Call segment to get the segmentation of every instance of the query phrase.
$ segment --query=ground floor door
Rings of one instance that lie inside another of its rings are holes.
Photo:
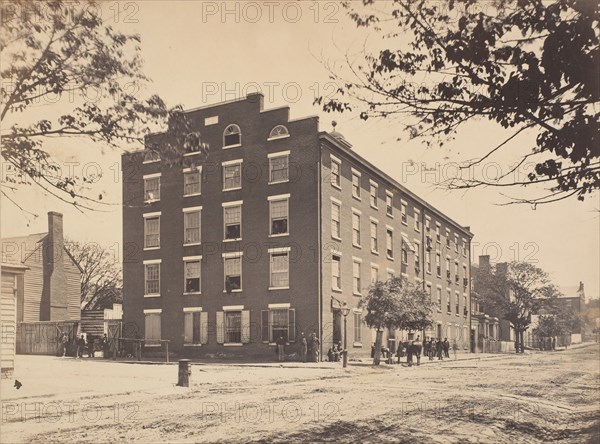
[[[332,343],[339,343],[342,339],[342,317],[341,310],[333,308],[333,324]]]
[[[442,324],[437,324],[437,338],[441,340],[442,338],[442,333],[443,335],[442,328]]]

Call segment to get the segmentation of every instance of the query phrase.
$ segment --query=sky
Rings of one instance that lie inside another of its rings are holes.
[[[501,190],[492,188],[450,192],[434,184],[455,172],[456,163],[481,155],[509,135],[496,125],[482,120],[462,127],[455,140],[442,147],[426,148],[419,140],[408,140],[399,121],[381,120],[360,121],[357,111],[336,115],[324,113],[312,100],[319,95],[327,97],[334,91],[325,63],[338,69],[343,54],[355,54],[365,41],[378,45],[376,38],[357,29],[336,1],[290,3],[286,2],[162,1],[122,2],[106,1],[100,5],[103,18],[121,31],[140,34],[146,74],[153,81],[141,94],[157,93],[171,105],[180,104],[190,109],[240,97],[257,90],[263,92],[265,108],[290,106],[291,119],[318,114],[321,130],[330,131],[332,119],[356,151],[462,225],[469,226],[474,234],[472,256],[475,263],[479,254],[490,254],[492,262],[518,260],[529,261],[546,270],[557,285],[574,286],[583,280],[588,298],[599,296],[600,241],[599,194],[582,202],[569,200],[533,208],[523,205],[498,205],[507,201],[500,191],[513,196],[523,196],[538,190],[517,189]],[[120,159],[123,150],[107,149],[83,140],[65,143],[53,139],[48,148],[61,165],[64,175],[70,171],[99,178],[91,187],[90,194],[102,193],[111,204],[98,211],[80,212],[41,193],[33,187],[18,192],[19,203],[41,217],[34,218],[18,209],[5,199],[0,204],[2,237],[46,231],[46,211],[64,212],[65,233],[71,238],[85,242],[97,242],[120,254],[121,230],[121,192]],[[491,177],[511,166],[514,154],[533,144],[535,131],[519,137],[502,153],[471,172],[479,178]],[[70,105],[65,97],[56,103],[37,104],[30,113],[56,115]]]

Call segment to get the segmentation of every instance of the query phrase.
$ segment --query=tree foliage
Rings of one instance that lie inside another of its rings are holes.
[[[469,169],[506,147],[507,143],[526,130],[537,131],[536,143],[523,153],[512,154],[515,163],[495,180],[456,177],[444,184],[452,189],[491,185],[500,187],[536,184],[550,185],[550,193],[531,199],[516,199],[517,202],[547,203],[572,196],[582,200],[600,188],[599,97],[599,3],[592,0],[557,0],[550,2],[535,0],[499,0],[481,3],[474,0],[430,1],[395,0],[383,7],[372,0],[358,2],[345,2],[349,15],[358,27],[367,27],[380,38],[383,49],[364,51],[357,61],[346,54],[345,60],[350,69],[351,75],[340,74],[341,69],[330,69],[331,77],[338,84],[337,95],[315,99],[327,111],[350,111],[356,106],[364,120],[372,117],[397,118],[411,138],[422,137],[428,145],[443,145],[467,122],[484,119],[494,122],[511,131],[509,137],[482,152],[480,157],[469,161],[461,168]],[[535,165],[524,180],[516,174],[527,161]]]
[[[64,245],[82,270],[81,289],[81,301],[83,310],[91,310],[110,307],[114,303],[122,303],[122,271],[121,264],[114,252],[95,243],[85,243],[74,241],[66,241]]]
[[[364,317],[365,324],[377,331],[375,349],[375,364],[379,364],[382,335],[384,329],[416,331],[420,331],[432,325],[431,317],[433,306],[430,296],[420,287],[403,278],[394,277],[385,282],[378,281],[371,285],[368,293],[360,302],[359,306],[366,309],[367,313]]]
[[[515,262],[496,264],[495,270],[479,270],[476,279],[478,298],[486,307],[490,307],[500,317],[509,321],[513,327],[517,336],[517,341],[523,351],[524,341],[523,334],[530,326],[532,319],[532,315],[539,313],[541,308],[546,307],[559,293],[557,289],[551,282],[547,273],[541,269],[528,262]]]
[[[90,2],[51,1],[45,2],[15,1],[5,8],[0,35],[0,55],[3,63],[0,71],[3,81],[1,90],[2,158],[11,169],[12,174],[4,174],[1,193],[25,212],[14,196],[22,186],[34,184],[46,193],[79,208],[94,209],[107,204],[102,195],[89,196],[89,178],[62,174],[59,164],[48,149],[48,143],[76,139],[83,147],[89,142],[98,143],[102,147],[122,148],[126,144],[143,143],[145,135],[152,129],[169,128],[168,135],[173,138],[164,146],[178,152],[191,144],[204,149],[198,133],[193,133],[181,107],[169,110],[162,99],[155,95],[144,98],[142,92],[150,80],[144,75],[139,35],[123,33],[102,21],[101,4]],[[39,107],[45,108],[40,119]]]

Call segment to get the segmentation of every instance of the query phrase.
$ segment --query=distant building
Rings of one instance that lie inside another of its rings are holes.
[[[561,296],[558,298],[557,303],[559,304],[559,308],[566,309],[572,309],[576,315],[582,318],[585,312],[586,304],[586,298],[584,288],[584,283],[580,281],[579,285],[571,286],[564,286],[560,287]],[[571,343],[575,344],[583,342],[584,325],[581,322],[571,334]]]
[[[324,352],[335,342],[343,340],[342,303],[351,308],[347,319],[349,356],[369,356],[375,334],[362,322],[366,313],[358,305],[372,281],[400,275],[428,291],[435,304],[433,329],[418,334],[456,340],[461,348],[468,349],[470,322],[470,245],[472,233],[360,156],[339,132],[319,132],[317,117],[290,120],[288,107],[264,110],[262,95],[255,95],[186,112],[211,149],[205,162],[199,152],[191,151],[181,155],[180,163],[161,161],[160,134],[149,137],[145,150],[123,155],[124,323],[131,335],[138,333],[150,345],[158,339],[170,341],[169,349],[190,356],[254,356],[273,357],[273,344],[281,335],[294,347],[301,332],[318,334]],[[386,330],[384,340],[394,344],[404,333]]]
[[[499,352],[511,348],[508,344],[510,336],[502,333],[500,318],[493,308],[485,305],[482,296],[484,291],[481,287],[479,279],[481,273],[491,273],[490,255],[483,255],[479,257],[478,265],[472,264],[473,288],[471,303],[471,352]],[[509,326],[505,325],[504,328],[510,330]]]
[[[1,239],[2,264],[14,264],[28,269],[25,275],[18,275],[23,285],[18,287],[16,303],[16,322],[58,321],[80,320],[80,292],[81,272],[78,265],[64,245],[63,230],[63,215],[56,212],[48,212],[48,232]]]

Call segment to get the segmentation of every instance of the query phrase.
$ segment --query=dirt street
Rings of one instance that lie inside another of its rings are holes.
[[[177,365],[130,364],[30,356],[18,356],[16,376],[23,385],[19,391],[12,387],[13,381],[2,381],[2,442],[217,442],[392,442],[431,443],[478,442],[482,443],[547,442],[583,443],[600,441],[600,345],[592,344],[565,351],[497,356],[474,355],[464,360],[427,363],[419,367],[352,365],[345,370],[339,364],[276,364],[264,366],[193,365],[190,388],[176,387]]]

